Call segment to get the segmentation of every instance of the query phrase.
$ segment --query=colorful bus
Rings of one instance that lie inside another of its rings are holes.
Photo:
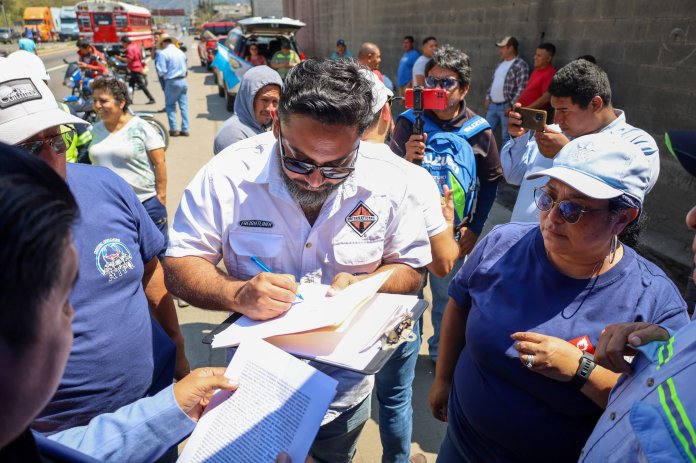
[[[150,49],[154,44],[154,37],[152,29],[152,21],[151,12],[147,8],[117,1],[89,0],[80,2],[75,5],[80,38],[87,40],[101,50],[109,47],[120,46],[120,40],[122,36],[128,36],[133,42],[141,44],[143,48]]]

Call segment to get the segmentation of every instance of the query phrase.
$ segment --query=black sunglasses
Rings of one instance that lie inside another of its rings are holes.
[[[540,211],[547,212],[551,210],[556,203],[558,206],[561,217],[569,224],[574,224],[578,222],[584,213],[599,211],[605,209],[585,209],[581,205],[569,200],[555,201],[547,190],[543,187],[536,187],[534,190],[534,198],[536,206]]]
[[[37,156],[45,144],[48,144],[54,153],[60,155],[64,155],[73,141],[76,134],[75,130],[69,130],[59,134],[39,140],[21,143],[18,143],[16,146],[28,152],[33,155]]]
[[[287,157],[285,153],[284,142],[279,123],[279,136],[278,143],[281,159],[285,168],[294,173],[302,175],[309,175],[315,170],[319,170],[323,177],[333,180],[337,180],[347,178],[355,169],[354,165],[357,159],[357,154],[359,146],[341,160],[347,159],[353,155],[353,159],[349,166],[319,166],[315,164],[297,160],[297,159]]]
[[[453,88],[459,84],[463,83],[461,80],[450,77],[440,78],[433,77],[428,75],[425,79],[425,86],[428,88],[435,88],[438,86],[444,90],[448,90]]]

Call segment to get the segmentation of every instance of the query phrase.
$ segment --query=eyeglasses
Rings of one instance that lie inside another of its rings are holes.
[[[278,142],[281,158],[285,168],[294,173],[302,175],[309,175],[315,170],[319,170],[323,177],[332,180],[337,180],[347,178],[355,169],[354,165],[357,159],[357,153],[359,146],[348,155],[340,160],[341,161],[353,156],[353,160],[349,166],[320,166],[310,163],[297,160],[293,158],[289,158],[285,155],[285,151],[282,133],[279,125],[279,140]]]
[[[21,143],[17,144],[16,146],[28,152],[33,155],[38,156],[44,145],[48,144],[53,152],[59,155],[62,155],[66,153],[76,134],[75,130],[69,130],[59,134],[39,140]]]
[[[537,207],[540,211],[547,212],[551,210],[556,203],[558,206],[561,217],[569,224],[574,224],[578,222],[584,213],[599,211],[605,209],[584,209],[581,205],[569,200],[555,201],[544,187],[536,187],[534,190],[534,199]]]
[[[450,77],[440,78],[433,77],[428,75],[425,79],[425,86],[428,88],[434,88],[438,86],[444,90],[448,90],[453,88],[459,84],[463,82],[461,80]]]

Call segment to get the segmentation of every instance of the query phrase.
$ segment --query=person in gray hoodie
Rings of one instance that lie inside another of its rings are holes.
[[[266,131],[272,127],[272,114],[278,106],[282,84],[282,79],[276,71],[266,65],[260,65],[252,68],[245,73],[241,81],[239,90],[234,105],[234,115],[224,122],[216,134],[214,142],[214,154],[217,154],[228,146],[236,142]]]

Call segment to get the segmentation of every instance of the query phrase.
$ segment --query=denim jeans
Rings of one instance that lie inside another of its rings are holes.
[[[165,107],[167,114],[170,130],[177,131],[178,127],[176,116],[176,105],[178,103],[182,121],[181,126],[181,131],[189,132],[188,105],[188,86],[185,79],[168,79],[165,84]]]
[[[495,103],[491,102],[486,115],[486,119],[490,125],[493,132],[494,132],[499,124],[501,125],[501,130],[502,144],[504,145],[510,138],[507,128],[508,118],[504,115],[505,107],[505,103]]]
[[[310,449],[310,454],[316,463],[347,463],[351,462],[356,451],[357,442],[361,432],[370,415],[371,405],[371,398],[369,394],[361,403],[346,411],[329,423],[320,427],[319,431]]]
[[[159,200],[156,195],[145,201],[142,204],[157,227],[163,235],[165,240],[165,247],[168,247],[168,225],[167,212],[165,207]]]
[[[383,448],[382,462],[397,463],[409,463],[413,416],[412,401],[412,385],[415,375],[415,367],[418,357],[421,339],[420,318],[414,325],[413,330],[417,337],[414,341],[402,343],[385,365],[375,376],[375,383],[379,407],[379,423],[380,437]]]
[[[429,357],[435,362],[437,361],[439,344],[440,330],[443,315],[449,298],[448,293],[448,287],[450,283],[463,264],[465,257],[456,261],[451,272],[443,278],[439,278],[433,274],[429,272],[429,278],[432,295],[431,319],[433,327],[433,334],[428,340]]]

